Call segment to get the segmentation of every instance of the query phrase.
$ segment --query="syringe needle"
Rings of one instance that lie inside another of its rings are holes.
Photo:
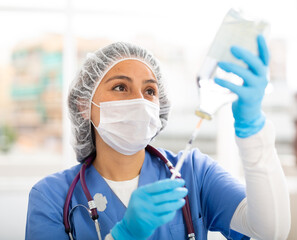
[[[203,120],[202,117],[197,124],[195,129],[193,133],[184,150],[182,155],[178,161],[176,165],[173,173],[170,179],[175,179],[177,175],[178,175],[180,171],[184,161],[187,155],[187,154],[191,147],[193,142],[195,139],[197,135]]]

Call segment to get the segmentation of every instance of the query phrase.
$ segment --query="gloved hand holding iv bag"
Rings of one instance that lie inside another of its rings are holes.
[[[268,83],[267,76],[267,68],[269,60],[269,52],[265,40],[261,34],[257,38],[259,56],[256,56],[250,52],[243,48],[235,46],[231,46],[231,52],[236,58],[241,60],[247,64],[248,68],[245,68],[230,62],[219,62],[218,66],[225,71],[233,73],[237,75],[243,79],[243,85],[239,86],[228,81],[217,78],[215,78],[215,83],[228,89],[238,95],[238,99],[232,103],[232,110],[235,121],[234,125],[236,134],[238,137],[245,138],[257,133],[262,129],[265,123],[265,117],[261,109],[262,100],[265,93],[265,89]]]
[[[155,230],[157,228],[173,219],[176,211],[184,206],[185,202],[184,198],[187,194],[187,189],[183,188],[185,181],[181,179],[170,180],[170,178],[140,187],[133,192],[130,199],[129,204],[123,219],[112,228],[111,233],[115,240],[122,240],[133,239],[138,240],[147,239]]]

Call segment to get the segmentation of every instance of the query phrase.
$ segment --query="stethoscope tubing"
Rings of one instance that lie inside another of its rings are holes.
[[[70,224],[68,220],[69,210],[70,203],[74,190],[74,189],[78,182],[81,178],[81,173],[82,167],[75,177],[69,188],[65,202],[63,210],[63,221],[65,226],[65,230],[68,234],[70,232],[71,228],[70,229]],[[90,155],[85,161],[82,166],[86,165],[85,168],[89,166],[92,162],[93,161],[94,155]],[[80,182],[84,182],[86,181],[82,181]],[[84,184],[85,186],[87,185],[85,184]]]
[[[184,198],[186,202],[187,203],[183,206],[182,210],[184,218],[186,222],[186,224],[188,235],[190,234],[194,234],[194,230],[191,213],[190,208],[190,206],[188,196],[187,196]],[[155,148],[149,145],[147,145],[146,149],[153,154],[161,159],[168,167],[171,172],[172,174],[174,170],[174,168],[170,161],[162,154]],[[181,176],[176,176],[176,178],[181,178]]]
[[[70,203],[74,189],[76,185],[80,178],[80,172],[78,172],[70,186],[68,190],[67,196],[64,204],[63,213],[63,220],[65,228],[66,233],[69,234],[71,230],[70,227],[69,220],[68,222],[69,209]]]
[[[93,202],[93,199],[87,187],[85,179],[85,172],[86,168],[92,163],[86,162],[84,162],[80,170],[80,174],[81,184],[85,195],[88,201],[88,204],[90,204],[90,202]],[[90,207],[92,219],[94,220],[98,219],[98,216],[97,209],[94,205],[94,207]]]

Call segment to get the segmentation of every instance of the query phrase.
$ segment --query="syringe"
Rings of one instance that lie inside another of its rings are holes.
[[[192,144],[194,141],[199,131],[201,124],[203,120],[203,118],[201,118],[197,124],[195,129],[192,134],[192,135],[185,148],[182,154],[182,155],[178,161],[176,165],[172,175],[170,179],[175,179],[178,174],[179,176],[179,171],[180,171],[183,164],[186,156],[187,156],[187,154],[191,148]]]

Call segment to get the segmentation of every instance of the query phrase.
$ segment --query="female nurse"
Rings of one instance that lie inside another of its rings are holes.
[[[112,44],[89,55],[71,86],[68,100],[70,117],[74,136],[73,145],[79,164],[67,170],[50,175],[37,183],[30,191],[26,231],[26,239],[70,239],[63,225],[63,209],[67,193],[71,183],[87,158],[93,156],[94,160],[91,166],[86,169],[85,180],[91,194],[95,201],[98,195],[105,204],[104,211],[99,212],[100,233],[103,239],[127,240],[132,239],[188,239],[181,208],[185,205],[184,197],[188,196],[193,224],[197,239],[207,239],[207,231],[219,231],[228,239],[286,239],[290,228],[290,219],[289,198],[284,176],[275,148],[274,139],[274,129],[261,110],[261,104],[267,82],[268,51],[264,38],[259,35],[257,39],[259,53],[257,57],[243,48],[234,46],[231,50],[232,54],[246,64],[246,68],[227,62],[220,62],[218,66],[225,71],[234,73],[245,81],[241,87],[220,79],[215,79],[216,83],[231,90],[239,96],[232,106],[236,139],[239,149],[245,175],[246,186],[242,185],[208,156],[195,149],[188,154],[180,173],[183,179],[170,180],[171,173],[163,162],[156,156],[148,152],[145,148],[154,137],[165,127],[170,107],[159,63],[151,53],[141,47],[121,42]],[[69,219],[71,227],[71,232],[74,239],[98,239],[93,222],[84,206],[89,206],[79,180],[71,199]],[[182,153],[175,154],[167,150],[159,148],[160,152],[175,165]]]

